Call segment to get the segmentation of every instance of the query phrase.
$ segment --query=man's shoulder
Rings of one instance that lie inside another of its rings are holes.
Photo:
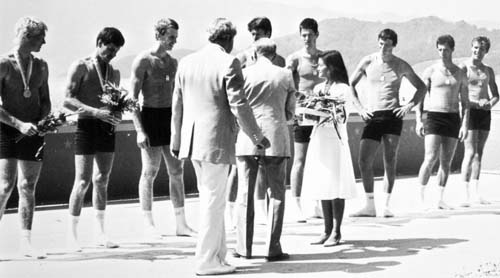
[[[291,54],[288,55],[286,59],[289,60],[298,60],[303,54],[303,53],[302,49],[291,53]]]
[[[12,54],[4,54],[0,55],[0,65],[3,65],[8,64],[14,61],[15,59]]]

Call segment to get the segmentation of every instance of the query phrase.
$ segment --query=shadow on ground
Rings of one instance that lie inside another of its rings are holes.
[[[445,238],[436,239],[428,238],[409,238],[407,239],[379,240],[368,240],[346,241],[341,245],[333,248],[331,253],[301,254],[292,254],[290,260],[280,262],[260,264],[256,264],[246,267],[238,268],[238,274],[269,273],[307,273],[339,271],[349,273],[365,273],[383,270],[388,267],[399,265],[401,262],[394,260],[387,260],[385,258],[415,255],[424,250],[430,250],[442,248],[446,248],[450,245],[465,242],[465,239]],[[352,260],[355,259],[369,259],[371,262],[363,263],[346,263],[342,260]]]

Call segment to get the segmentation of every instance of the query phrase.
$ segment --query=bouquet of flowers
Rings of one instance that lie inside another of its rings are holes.
[[[52,112],[39,121],[36,125],[38,132],[40,136],[45,133],[52,132],[56,133],[59,127],[69,123],[68,122],[67,118],[72,115],[78,114],[80,112],[70,113],[66,113],[57,111],[59,112]],[[35,157],[38,161],[42,160],[41,155],[45,146],[44,142],[37,151]],[[16,143],[18,142],[26,136],[28,136],[24,134],[20,134],[16,139]]]
[[[111,112],[116,113],[132,112],[139,108],[139,104],[137,100],[128,97],[128,93],[124,88],[118,87],[109,81],[104,84],[104,90],[100,97],[101,102],[107,105]]]
[[[322,125],[331,123],[334,127],[339,138],[342,139],[338,128],[338,123],[345,123],[347,118],[346,115],[345,104],[345,100],[343,99],[322,94],[308,94],[299,92],[297,98],[297,113],[305,117],[310,116],[315,116],[319,118],[319,121],[317,125]]]

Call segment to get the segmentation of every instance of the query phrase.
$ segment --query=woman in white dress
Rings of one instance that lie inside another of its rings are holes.
[[[340,244],[341,234],[341,225],[344,212],[345,200],[355,197],[355,180],[347,135],[346,124],[347,115],[344,104],[350,92],[347,73],[341,54],[337,51],[333,50],[322,53],[318,62],[318,73],[320,77],[325,78],[326,81],[315,86],[313,93],[318,96],[325,96],[331,99],[335,99],[335,113],[329,118],[324,116],[315,127],[312,133],[304,173],[304,197],[321,201],[324,219],[324,233],[311,244],[322,244],[326,246],[334,246]]]

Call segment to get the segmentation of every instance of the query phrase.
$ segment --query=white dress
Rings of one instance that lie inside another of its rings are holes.
[[[354,198],[356,196],[355,183],[355,179],[350,150],[348,143],[346,124],[339,123],[337,126],[341,138],[340,140],[333,123],[329,123],[315,126],[312,132],[305,163],[303,182],[302,196],[308,199],[319,200],[329,200],[337,198],[346,199]],[[345,99],[349,96],[349,86],[345,84],[342,83],[338,84],[333,84],[328,91],[327,95]],[[321,83],[316,86],[314,92],[323,91],[325,87],[325,83]]]

